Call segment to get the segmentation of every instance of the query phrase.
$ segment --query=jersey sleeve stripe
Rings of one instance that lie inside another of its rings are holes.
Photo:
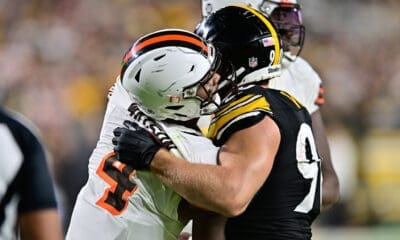
[[[261,113],[254,111],[253,112],[249,112],[241,115],[235,118],[230,121],[224,126],[220,129],[219,130],[214,138],[219,141],[226,131],[228,129],[237,122],[241,121],[241,120],[255,116]]]
[[[318,105],[323,105],[325,102],[324,93],[324,89],[322,85],[320,85],[318,93],[318,96],[316,100],[315,99],[315,104]]]
[[[263,96],[259,95],[247,95],[233,102],[226,107],[221,111],[217,112],[209,128],[208,136],[212,139],[220,132],[222,128],[230,125],[234,120],[240,118],[241,119],[249,113],[254,112],[261,112],[259,111],[267,112],[271,112],[270,105]]]
[[[325,99],[323,97],[319,97],[315,100],[315,104],[318,105],[323,105],[325,103]]]
[[[254,98],[254,95],[247,95],[243,97],[230,103],[226,106],[225,106],[220,110],[216,113],[217,116],[227,112],[231,110],[232,109],[236,108],[240,105],[238,104],[245,104],[248,100],[251,101],[252,101],[252,98]]]

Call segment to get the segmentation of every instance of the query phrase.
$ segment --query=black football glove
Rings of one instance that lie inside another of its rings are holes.
[[[116,156],[118,160],[131,166],[137,170],[149,170],[149,167],[154,156],[158,151],[162,147],[153,138],[151,134],[144,129],[136,125],[134,129],[130,129],[118,127],[114,130],[114,137],[111,142],[115,145],[114,149]]]

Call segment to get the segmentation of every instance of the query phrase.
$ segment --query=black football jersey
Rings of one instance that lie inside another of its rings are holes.
[[[228,219],[225,230],[226,239],[244,239],[248,240],[255,239],[311,239],[311,224],[320,211],[321,191],[321,179],[320,162],[311,128],[311,118],[309,113],[294,97],[283,91],[263,88],[258,86],[254,86],[243,90],[237,95],[225,101],[223,107],[215,115],[209,129],[208,135],[216,145],[221,146],[235,132],[249,127],[259,122],[266,117],[272,118],[279,127],[281,135],[281,142],[271,172],[263,185],[254,197],[245,212],[239,216]]]

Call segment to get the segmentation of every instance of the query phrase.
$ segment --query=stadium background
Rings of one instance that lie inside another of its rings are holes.
[[[22,112],[37,124],[52,156],[51,165],[57,184],[58,196],[62,204],[63,222],[67,224],[75,196],[87,177],[86,166],[89,155],[96,143],[106,102],[107,91],[117,76],[122,55],[134,40],[146,33],[166,27],[175,27],[193,30],[201,14],[199,0],[57,0],[0,0],[0,98],[6,105]],[[332,150],[333,161],[340,178],[342,198],[338,205],[322,215],[315,224],[315,239],[400,239],[400,201],[396,199],[400,194],[400,68],[400,0],[335,0],[301,0],[306,28],[306,40],[302,54],[320,74],[325,84],[326,103],[322,110]]]

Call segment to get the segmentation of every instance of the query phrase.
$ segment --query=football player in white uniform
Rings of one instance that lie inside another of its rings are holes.
[[[339,200],[339,184],[337,176],[332,164],[330,151],[322,118],[319,107],[326,102],[323,95],[324,91],[322,86],[322,82],[319,76],[306,60],[299,56],[303,46],[305,29],[302,23],[301,7],[296,0],[202,0],[202,11],[203,17],[207,17],[212,13],[230,4],[244,4],[259,10],[269,17],[276,26],[278,30],[283,43],[284,57],[282,60],[282,71],[281,76],[273,79],[269,83],[269,87],[286,91],[295,97],[305,106],[310,113],[312,118],[312,126],[316,141],[319,153],[322,159],[322,173],[323,177],[322,200],[321,210],[329,208]]]
[[[211,112],[219,76],[216,72],[219,60],[215,49],[196,35],[187,31],[176,29],[166,29],[148,34],[137,40],[124,56],[121,73],[109,94],[109,99],[99,140],[89,160],[89,179],[78,195],[67,234],[66,239],[70,240],[95,239],[129,239],[176,240],[190,217],[183,216],[182,198],[165,185],[149,171],[136,171],[131,167],[118,161],[113,150],[113,130],[118,127],[134,127],[139,125],[148,129],[172,152],[196,163],[215,164],[218,148],[213,146],[212,141],[204,137],[196,126],[196,122],[201,114]]]

